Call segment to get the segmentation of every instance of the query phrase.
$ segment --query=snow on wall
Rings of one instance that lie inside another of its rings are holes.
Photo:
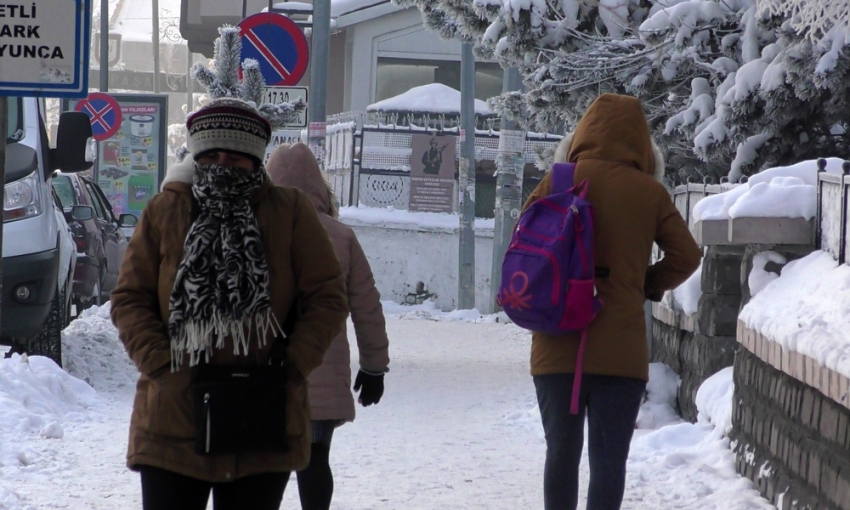
[[[790,262],[783,268],[779,277],[769,283],[743,308],[739,318],[751,329],[755,329],[779,344],[785,349],[803,354],[817,360],[819,364],[850,378],[850,337],[846,334],[850,329],[850,315],[846,314],[850,306],[850,266],[838,264],[829,253],[817,251],[804,258]]]
[[[370,263],[382,299],[403,303],[408,292],[413,292],[420,280],[429,292],[438,294],[434,300],[437,306],[443,310],[457,309],[459,253],[458,215],[430,213],[413,213],[406,211],[359,207],[341,208],[339,219],[353,228]],[[475,257],[475,305],[478,310],[488,310],[494,220],[476,220]]]

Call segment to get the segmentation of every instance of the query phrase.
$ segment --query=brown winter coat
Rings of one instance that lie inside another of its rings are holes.
[[[588,108],[579,123],[567,150],[559,150],[571,162],[576,162],[576,183],[586,179],[589,185],[588,198],[593,207],[595,223],[595,263],[598,268],[609,268],[610,276],[596,279],[598,294],[605,304],[589,328],[583,367],[585,373],[648,379],[648,354],[643,304],[646,299],[660,300],[664,291],[675,288],[689,277],[700,264],[701,252],[666,189],[654,179],[655,163],[648,125],[640,102],[632,97],[605,93]],[[579,338],[577,334],[556,335],[534,332],[532,336],[531,375],[574,372]],[[526,208],[534,201],[551,193],[551,172],[541,182],[525,204]],[[664,252],[664,259],[648,267],[654,241]]]
[[[346,279],[346,287],[349,307],[356,334],[360,367],[370,373],[384,373],[389,363],[386,327],[380,299],[369,263],[352,229],[333,218],[334,211],[328,189],[315,158],[307,146],[299,143],[291,146],[285,145],[276,149],[265,167],[275,185],[297,187],[306,193],[319,212],[319,218],[329,235]],[[313,420],[339,420],[352,421],[355,416],[355,408],[351,390],[351,356],[346,331],[344,328],[334,339],[324,358],[323,363],[309,377],[309,400]]]
[[[286,455],[266,454],[203,457],[194,453],[193,405],[189,389],[189,368],[186,363],[172,374],[168,368],[171,358],[168,333],[169,300],[191,220],[192,201],[191,178],[194,168],[190,162],[171,169],[161,192],[151,200],[143,212],[127,250],[120,272],[118,285],[111,295],[112,305],[111,315],[121,339],[140,372],[131,420],[127,466],[149,465],[210,482],[223,482],[254,474],[297,470],[308,466],[310,447],[310,413],[307,404],[307,390],[302,378],[296,376],[288,390],[286,412],[290,451]],[[331,341],[344,325],[347,309],[343,276],[332,246],[308,197],[297,190],[280,188],[267,181],[251,200],[259,224],[269,266],[271,306],[278,322],[282,324],[293,302],[298,299],[299,318],[288,340],[289,360],[305,378],[319,365]],[[251,339],[249,356],[234,356],[231,341],[221,349],[214,349],[213,363],[232,364],[266,363],[272,339],[271,334],[265,347],[260,349],[256,338]]]

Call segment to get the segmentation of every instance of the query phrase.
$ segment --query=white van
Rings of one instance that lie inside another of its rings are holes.
[[[0,312],[0,344],[12,346],[8,353],[21,352],[48,356],[61,365],[61,332],[70,320],[70,301],[76,253],[61,206],[57,201],[50,182],[56,168],[70,173],[91,168],[87,152],[91,130],[89,118],[81,112],[66,112],[61,115],[55,149],[50,149],[45,124],[44,100],[35,98],[23,97],[0,97],[0,101],[7,101],[7,125],[5,181],[2,231],[2,308]]]

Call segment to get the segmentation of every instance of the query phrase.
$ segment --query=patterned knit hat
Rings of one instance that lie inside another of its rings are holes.
[[[203,153],[212,150],[225,150],[241,153],[260,161],[264,160],[266,148],[271,138],[271,126],[250,103],[232,98],[218,98],[189,116],[186,123],[188,134],[187,147],[196,160]]]

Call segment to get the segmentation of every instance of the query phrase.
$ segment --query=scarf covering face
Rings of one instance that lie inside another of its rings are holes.
[[[189,229],[184,245],[184,256],[178,267],[169,303],[169,332],[171,340],[172,371],[182,364],[184,353],[189,353],[190,367],[199,363],[201,352],[209,362],[214,337],[216,350],[223,348],[226,336],[233,337],[234,355],[247,355],[252,330],[256,332],[260,346],[265,345],[266,334],[271,330],[281,331],[270,308],[268,265],[258,224],[249,200],[262,187],[266,173],[262,167],[253,172],[230,166],[196,164],[192,188],[200,213]]]

